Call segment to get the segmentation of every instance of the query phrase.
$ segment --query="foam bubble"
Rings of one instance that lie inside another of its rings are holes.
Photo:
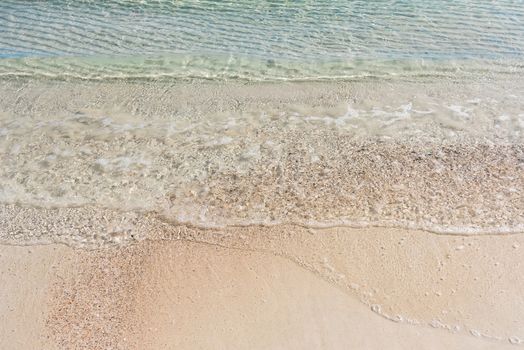
[[[222,98],[221,107],[204,102],[226,89],[222,86],[193,84],[176,86],[172,96],[161,83],[132,85],[90,83],[77,90],[77,85],[66,82],[52,84],[32,82],[23,95],[45,92],[42,105],[21,97],[17,83],[3,84],[0,104],[5,111],[2,115],[2,126],[10,135],[0,139],[0,152],[4,166],[0,170],[0,202],[45,208],[91,206],[114,210],[156,213],[168,221],[207,227],[222,227],[232,225],[261,225],[294,224],[317,228],[340,226],[363,227],[376,226],[399,227],[454,234],[509,233],[523,231],[524,147],[512,125],[503,126],[503,134],[490,127],[493,116],[514,115],[522,106],[518,100],[511,103],[489,105],[490,98],[468,107],[477,118],[474,122],[460,115],[456,96],[447,94],[447,84],[432,86],[439,94],[434,98],[418,84],[394,83],[400,95],[381,100],[342,98],[346,86],[330,85],[330,93],[314,84],[278,85],[246,87],[232,84]],[[382,96],[379,85],[354,86],[356,93],[367,96],[371,90]],[[504,88],[493,83],[493,101],[501,101]],[[462,99],[478,95],[477,90],[468,85]],[[103,109],[104,103],[122,105],[118,111]],[[291,93],[295,89],[304,89],[302,101]],[[20,98],[20,106],[14,110],[10,101]],[[452,119],[455,127],[435,121]],[[126,107],[125,102],[143,98],[140,103],[134,102]],[[345,121],[325,124],[324,119]],[[435,111],[429,115],[415,113],[429,110]],[[247,106],[238,113],[238,103]],[[188,98],[174,101],[179,94]],[[87,104],[97,108],[80,109]],[[108,99],[100,103],[101,95]]]

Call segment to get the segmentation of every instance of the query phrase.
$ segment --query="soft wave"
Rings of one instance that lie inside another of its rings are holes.
[[[22,77],[56,79],[103,80],[125,80],[146,79],[151,80],[198,79],[261,81],[337,81],[382,78],[416,78],[445,77],[457,79],[461,77],[475,78],[497,74],[524,74],[524,65],[517,61],[456,60],[434,61],[421,59],[417,60],[360,60],[301,62],[285,60],[263,60],[246,57],[198,55],[167,55],[163,56],[132,57],[24,58],[0,60],[0,78],[18,78]]]

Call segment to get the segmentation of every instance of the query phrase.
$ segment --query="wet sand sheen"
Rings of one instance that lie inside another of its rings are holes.
[[[524,266],[520,263],[524,241],[523,235],[462,237],[439,236],[422,232],[391,229],[349,229],[311,230],[290,226],[269,228],[237,228],[220,232],[179,227],[161,233],[158,237],[124,247],[90,251],[59,246],[1,246],[3,290],[5,295],[0,306],[4,311],[0,338],[10,346],[22,349],[30,345],[45,349],[63,348],[180,349],[205,348],[344,348],[348,347],[387,348],[502,348],[523,338],[524,302],[520,292],[524,284]],[[16,327],[22,324],[32,330],[29,338]],[[32,275],[32,285],[19,282]]]

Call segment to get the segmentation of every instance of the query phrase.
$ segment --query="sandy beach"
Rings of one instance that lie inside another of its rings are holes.
[[[427,349],[505,349],[524,344],[523,216],[524,152],[518,114],[522,109],[522,82],[499,78],[488,85],[466,81],[292,83],[122,82],[11,80],[1,85],[0,106],[4,128],[0,142],[2,153],[0,223],[0,349]]]

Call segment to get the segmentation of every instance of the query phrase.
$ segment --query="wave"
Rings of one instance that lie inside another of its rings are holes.
[[[89,229],[93,224],[88,216],[99,217],[106,210],[146,216],[153,215],[166,222],[207,227],[290,224],[318,227],[345,225],[402,227],[444,233],[469,234],[521,232],[524,224],[522,192],[524,188],[524,115],[522,111],[522,82],[519,77],[507,77],[498,81],[461,84],[444,80],[425,83],[396,81],[337,83],[229,83],[91,82],[10,81],[3,84],[0,98],[3,114],[0,120],[0,203],[25,207],[39,207],[49,211],[49,234],[53,237],[53,208],[61,208],[70,216],[55,224]],[[2,217],[3,222],[19,225],[15,215]],[[74,207],[92,208],[89,214],[76,214]],[[24,231],[16,228],[0,233],[8,237]]]
[[[0,78],[31,78],[97,80],[134,80],[138,79],[155,80],[192,79],[263,81],[321,81],[396,78],[406,78],[410,79],[438,77],[459,78],[463,77],[476,78],[499,74],[523,74],[524,64],[518,61],[486,61],[482,60],[450,61],[405,60],[401,61],[391,60],[370,60],[301,62],[280,60],[257,60],[250,57],[214,56],[166,55],[167,56],[129,57],[31,58],[5,59],[0,60]]]

